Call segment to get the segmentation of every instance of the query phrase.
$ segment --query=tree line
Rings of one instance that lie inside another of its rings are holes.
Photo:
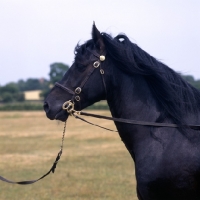
[[[42,91],[40,95],[45,98],[49,91],[51,87],[55,82],[60,80],[69,68],[69,66],[65,64],[61,63],[54,63],[50,65],[49,79],[45,79],[43,78],[39,79],[35,78],[30,78],[25,81],[23,80],[19,80],[19,81],[15,83],[13,82],[9,83],[4,86],[0,86],[0,102],[4,103],[11,102],[20,102],[25,101],[24,92],[25,91],[36,90],[40,90]],[[195,80],[193,76],[189,75],[187,75],[181,76],[192,85],[198,89],[200,90],[200,80]]]
[[[51,87],[51,85],[60,80],[69,68],[69,66],[65,64],[61,63],[54,63],[50,65],[49,79],[39,78],[41,79],[35,78],[30,78],[26,80],[20,80],[17,82],[11,82],[3,86],[0,86],[0,102],[4,103],[13,102],[21,102],[25,101],[24,91],[39,90],[41,90],[41,97],[45,97],[48,93]]]
[[[185,80],[195,87],[199,90],[200,90],[200,79],[197,80],[196,81],[192,75],[186,75],[182,76]]]

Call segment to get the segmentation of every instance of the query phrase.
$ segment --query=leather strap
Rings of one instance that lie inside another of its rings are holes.
[[[150,122],[140,121],[130,119],[126,119],[120,118],[111,117],[100,115],[84,112],[80,111],[82,112],[79,112],[80,115],[89,116],[91,117],[103,119],[110,120],[118,122],[130,124],[137,125],[147,126],[162,127],[179,128],[183,127],[188,128],[188,127],[195,130],[200,130],[200,125],[182,125],[167,123]]]
[[[91,125],[96,126],[103,129],[114,132],[118,132],[118,131],[107,128],[101,126],[90,122],[84,119],[77,115],[74,115],[74,117],[83,121]]]
[[[48,175],[52,172],[53,173],[55,172],[56,166],[61,156],[62,152],[62,150],[60,150],[56,158],[56,159],[53,164],[49,171],[44,175],[39,178],[35,180],[23,181],[19,181],[17,182],[9,180],[1,176],[0,175],[0,180],[8,183],[16,184],[25,185],[32,184],[42,179]]]
[[[73,91],[70,89],[57,82],[56,81],[55,86],[56,86],[64,90],[73,95],[75,94],[74,91]]]

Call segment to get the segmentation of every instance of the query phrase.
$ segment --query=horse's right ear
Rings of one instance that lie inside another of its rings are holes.
[[[92,32],[92,38],[94,42],[96,47],[100,49],[98,50],[104,51],[105,47],[103,40],[103,38],[101,34],[97,28],[96,27],[95,23],[93,23]]]

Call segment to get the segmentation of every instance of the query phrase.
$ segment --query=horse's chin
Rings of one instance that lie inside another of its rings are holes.
[[[59,120],[63,122],[64,122],[68,119],[69,115],[66,111],[63,110],[61,111],[60,112],[56,114],[55,119],[55,120]]]

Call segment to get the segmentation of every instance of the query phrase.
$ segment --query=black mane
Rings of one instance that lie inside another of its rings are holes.
[[[170,68],[164,64],[160,62],[151,56],[135,44],[130,41],[127,36],[123,35],[118,35],[117,37],[113,38],[109,35],[103,32],[102,35],[106,48],[107,53],[118,63],[117,66],[122,70],[129,74],[138,74],[143,76],[147,82],[152,92],[163,110],[166,116],[171,118],[175,123],[182,124],[187,123],[182,119],[189,113],[196,113],[199,111],[200,99],[200,92],[183,79],[180,75]]]
[[[85,43],[81,45],[78,43],[75,48],[74,51],[75,56],[75,60],[80,60],[85,59],[85,52],[88,52],[87,48],[89,48],[94,49],[95,47],[93,40],[92,39],[85,42]]]

